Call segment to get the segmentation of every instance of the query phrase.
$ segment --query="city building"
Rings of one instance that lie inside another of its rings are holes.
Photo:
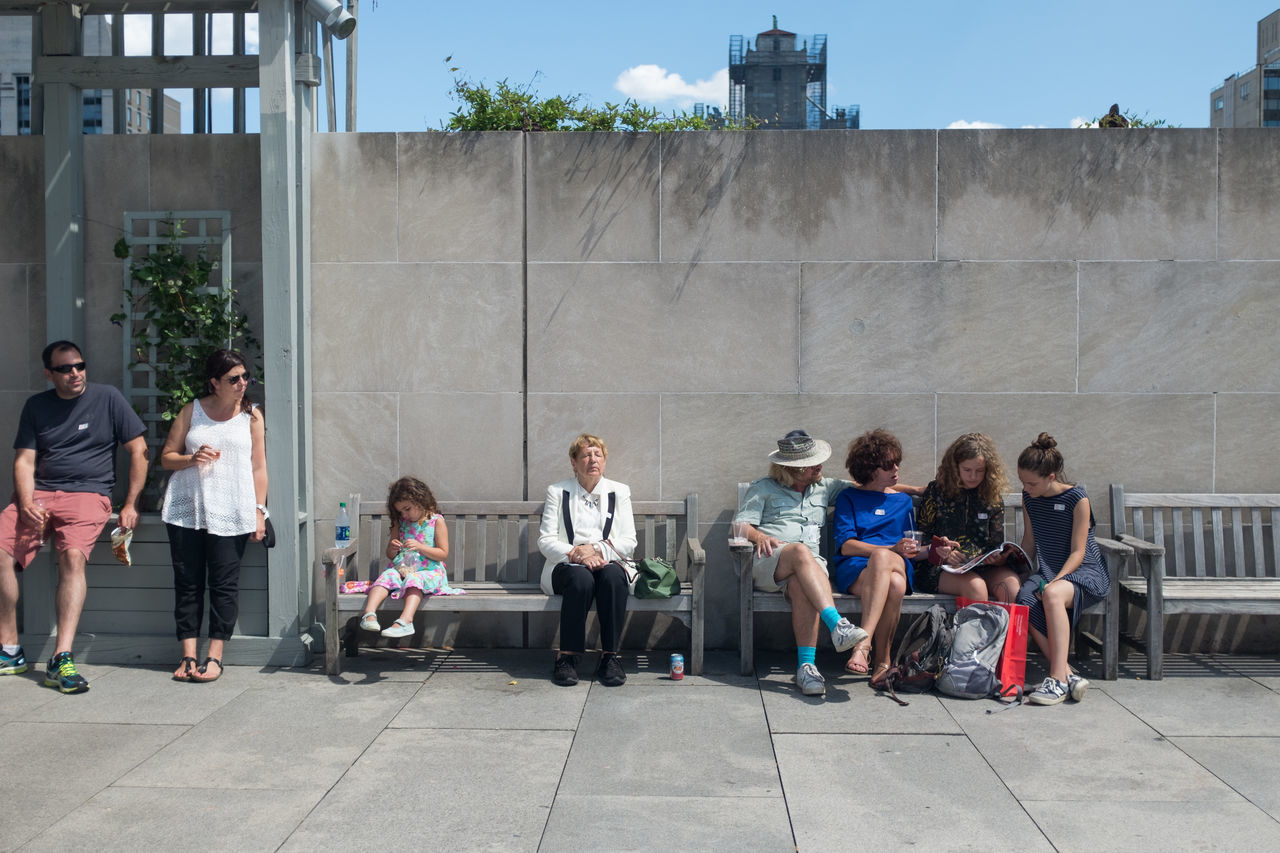
[[[31,19],[26,16],[0,16],[0,135],[29,135],[32,129],[32,42]],[[114,91],[110,89],[87,89],[82,91],[83,107],[83,129],[86,134],[113,133],[148,133],[152,96],[151,90],[132,89],[119,91],[126,101],[123,128],[115,128]],[[83,19],[83,54],[89,56],[111,55],[111,24],[104,15],[85,15]],[[164,133],[180,133],[181,106],[177,99],[164,95]]]
[[[817,34],[797,44],[797,34],[779,29],[774,15],[772,29],[758,33],[754,41],[738,35],[730,37],[729,78],[729,120],[741,121],[750,116],[760,121],[760,129],[818,129],[826,127],[859,127],[860,107],[843,107],[838,115],[828,114],[826,101],[827,35]]]
[[[1249,70],[1228,76],[1223,84],[1212,90],[1210,97],[1210,127],[1280,127],[1280,10],[1276,10],[1257,23],[1257,52],[1256,65]]]

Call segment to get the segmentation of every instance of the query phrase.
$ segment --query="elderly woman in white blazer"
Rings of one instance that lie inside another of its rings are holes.
[[[619,686],[627,680],[617,651],[633,580],[619,558],[631,558],[637,542],[629,486],[603,477],[608,450],[601,438],[583,433],[572,442],[569,453],[575,477],[548,487],[540,529],[539,548],[546,559],[540,581],[543,592],[562,596],[559,648],[552,680],[563,687],[578,684],[577,659],[585,653],[586,620],[594,600],[599,620],[602,655],[595,677],[605,686]]]

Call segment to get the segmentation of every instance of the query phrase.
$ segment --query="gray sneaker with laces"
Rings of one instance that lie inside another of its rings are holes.
[[[831,629],[831,638],[837,652],[845,652],[870,637],[867,632],[847,619],[843,618]]]
[[[1067,697],[1068,687],[1065,683],[1058,681],[1050,676],[1045,678],[1041,685],[1028,696],[1028,701],[1035,704],[1044,705],[1055,705],[1064,701]]]
[[[1074,701],[1080,702],[1084,697],[1089,687],[1089,681],[1075,673],[1069,673],[1067,683],[1069,697]]]
[[[825,680],[814,664],[806,662],[799,667],[794,678],[795,683],[803,695],[814,696],[825,695]]]

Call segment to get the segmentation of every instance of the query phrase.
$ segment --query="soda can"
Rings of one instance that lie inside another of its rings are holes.
[[[670,657],[670,678],[673,680],[682,680],[684,677],[684,659],[682,655],[678,653],[673,653]]]

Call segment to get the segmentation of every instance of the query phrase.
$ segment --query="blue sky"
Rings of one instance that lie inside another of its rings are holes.
[[[360,0],[358,131],[406,131],[438,129],[458,104],[449,96],[455,76],[491,85],[503,79],[546,96],[576,94],[595,105],[631,97],[665,112],[688,107],[695,101],[725,104],[729,35],[752,36],[771,27],[776,12],[779,26],[803,37],[822,32],[828,36],[828,105],[860,104],[863,128],[1061,127],[1102,114],[1115,101],[1124,109],[1186,127],[1207,127],[1210,90],[1230,74],[1248,69],[1256,60],[1256,22],[1280,6],[1280,0],[1078,0],[1051,4],[1027,0],[917,0],[913,2],[699,2],[511,2],[507,0],[450,4],[406,0]]]

